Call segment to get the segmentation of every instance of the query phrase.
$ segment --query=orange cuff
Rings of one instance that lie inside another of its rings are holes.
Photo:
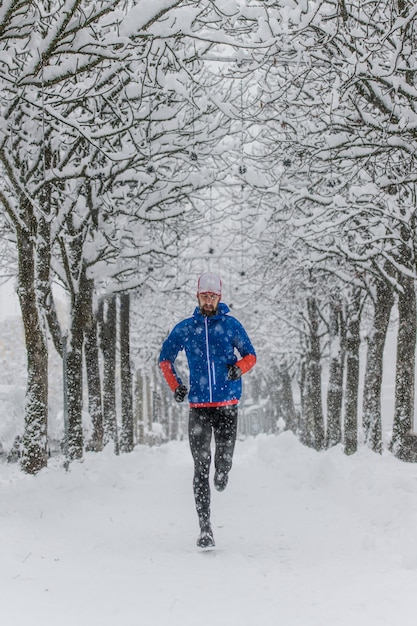
[[[236,364],[241,370],[243,374],[247,373],[254,366],[256,362],[256,356],[253,354],[248,354],[236,363]]]
[[[170,361],[166,360],[161,362],[160,362],[159,366],[168,385],[173,392],[178,387],[179,383],[174,373],[172,365]]]

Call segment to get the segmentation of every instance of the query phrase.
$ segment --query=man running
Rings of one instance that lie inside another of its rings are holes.
[[[197,293],[198,305],[195,309],[192,317],[186,318],[175,326],[163,344],[159,360],[161,370],[177,402],[182,402],[188,393],[190,406],[189,419],[189,441],[194,464],[193,490],[200,528],[197,547],[207,548],[215,546],[210,519],[210,492],[209,477],[211,461],[211,440],[213,432],[215,443],[214,468],[214,486],[220,492],[226,488],[231,467],[237,432],[238,403],[242,392],[241,376],[252,368],[256,362],[255,351],[247,334],[240,322],[229,314],[229,307],[221,301],[222,282],[218,274],[204,273],[199,277]],[[190,374],[190,390],[185,386],[176,372],[174,365],[175,360],[180,350],[185,350]]]

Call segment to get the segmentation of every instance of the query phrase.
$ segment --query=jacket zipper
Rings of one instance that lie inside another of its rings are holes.
[[[205,320],[205,324],[206,346],[206,351],[207,367],[208,371],[209,393],[209,401],[212,402],[212,378],[210,364],[209,338],[208,331],[208,321],[206,316]],[[213,364],[213,373],[214,371],[214,362]]]

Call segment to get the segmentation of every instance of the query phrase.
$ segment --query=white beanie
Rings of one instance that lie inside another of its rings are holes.
[[[211,273],[203,273],[198,280],[198,287],[197,294],[206,293],[212,293],[221,296],[222,292],[222,282],[219,276],[215,274]]]

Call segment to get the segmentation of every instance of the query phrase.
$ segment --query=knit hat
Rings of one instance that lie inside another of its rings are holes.
[[[215,274],[211,273],[203,273],[198,280],[198,287],[197,294],[208,293],[212,293],[221,296],[222,292],[222,282],[219,276]]]

